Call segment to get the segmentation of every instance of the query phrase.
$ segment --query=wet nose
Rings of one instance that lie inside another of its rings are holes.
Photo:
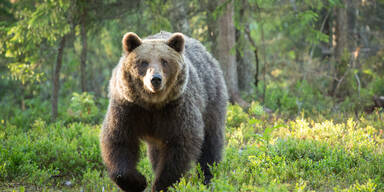
[[[158,74],[156,74],[152,76],[151,83],[154,88],[159,88],[161,84],[162,78],[162,76]]]

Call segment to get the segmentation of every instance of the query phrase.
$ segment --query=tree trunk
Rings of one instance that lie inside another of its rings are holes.
[[[236,29],[236,57],[237,61],[238,83],[240,92],[248,94],[252,94],[252,85],[255,81],[255,72],[254,57],[255,59],[254,53],[256,53],[252,51],[252,45],[247,38],[246,31],[245,34],[242,30]],[[246,20],[247,18],[245,14],[245,8],[247,7],[247,3],[243,2],[239,4],[239,11],[237,19],[238,26],[241,28],[246,30]]]
[[[348,21],[347,12],[348,0],[342,0],[343,6],[336,9],[336,15],[335,38],[335,42],[336,44],[334,50],[335,73],[335,79],[333,84],[333,88],[332,95],[335,96],[339,96],[340,91],[338,89],[343,81],[345,81],[346,74],[348,67],[348,59],[345,54],[348,48]],[[346,93],[342,93],[340,94],[344,94]]]
[[[263,102],[265,102],[266,88],[267,83],[266,81],[266,77],[267,65],[266,51],[265,44],[264,31],[263,22],[260,27],[261,33],[261,39],[262,47],[263,55],[262,53],[263,58],[263,62],[264,64],[262,70],[263,86],[263,91],[262,98]]]
[[[258,48],[256,44],[256,43],[251,36],[250,29],[249,31],[249,26],[246,26],[244,31],[245,31],[246,36],[248,40],[253,47],[254,49],[255,65],[254,82],[255,87],[259,86],[258,85],[259,79],[259,57]]]
[[[344,5],[345,6],[337,8],[336,19],[336,29],[335,33],[336,37],[335,58],[338,63],[340,61],[342,57],[347,44],[348,27],[347,24],[348,24],[347,17],[347,12],[346,8],[347,4],[347,0],[342,0],[342,1]]]
[[[82,48],[80,60],[81,60],[80,68],[81,88],[82,92],[83,92],[87,91],[86,84],[86,69],[87,51],[87,37],[86,18],[86,9],[83,10],[83,14],[81,17],[80,26],[81,40],[82,44]]]
[[[255,81],[255,58],[254,54],[255,52],[251,50],[253,48],[252,47],[246,38],[243,33],[238,30],[236,30],[236,48],[237,46],[236,52],[237,66],[238,80],[238,84],[240,92],[248,94],[251,94],[253,90],[252,89],[252,85]]]
[[[255,87],[258,87],[259,77],[259,61],[258,50],[256,47],[254,51],[255,58],[256,68],[254,76],[254,83]]]
[[[211,43],[210,50],[214,58],[218,59],[217,39],[218,33],[218,25],[217,20],[214,16],[213,14],[218,5],[219,4],[215,1],[209,0],[207,3],[206,8],[207,6],[207,16],[206,21],[207,19],[208,38]]]
[[[172,6],[173,4],[172,10],[169,15],[172,21],[174,29],[174,32],[181,32],[187,35],[191,35],[189,26],[188,15],[187,13],[189,12],[188,7],[188,5],[189,1],[185,0],[172,0]]]
[[[220,3],[227,3],[224,8],[224,12],[218,20],[219,31],[217,39],[218,59],[222,67],[222,68],[226,82],[231,103],[236,103],[243,107],[247,107],[248,104],[240,97],[238,85],[237,66],[236,59],[236,55],[232,51],[235,47],[235,30],[233,18],[234,14],[233,2],[229,2],[226,0],[221,0]]]
[[[60,81],[59,76],[60,78],[60,72],[62,64],[62,59],[65,45],[66,41],[67,35],[64,35],[60,41],[59,45],[58,50],[57,58],[55,66],[53,70],[52,77],[53,82],[52,103],[52,119],[55,120],[58,114],[58,98],[60,86]]]

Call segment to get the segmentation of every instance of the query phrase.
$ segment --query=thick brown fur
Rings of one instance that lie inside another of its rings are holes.
[[[127,33],[123,39],[123,55],[113,72],[109,87],[110,102],[101,133],[101,146],[102,156],[110,176],[115,183],[124,191],[143,191],[147,185],[145,177],[137,171],[136,166],[139,159],[139,146],[141,141],[145,141],[148,148],[148,153],[155,175],[155,180],[152,186],[152,191],[166,190],[188,171],[194,161],[199,163],[204,173],[205,183],[209,183],[212,176],[208,166],[221,161],[222,154],[226,109],[228,96],[222,73],[217,62],[198,41],[178,33],[162,32],[142,40],[135,33]],[[152,80],[155,74],[161,77],[161,83],[156,88]]]

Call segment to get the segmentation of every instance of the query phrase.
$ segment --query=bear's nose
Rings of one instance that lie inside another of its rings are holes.
[[[156,74],[152,76],[151,81],[152,86],[157,89],[160,88],[161,83],[162,79],[162,76],[158,74]]]

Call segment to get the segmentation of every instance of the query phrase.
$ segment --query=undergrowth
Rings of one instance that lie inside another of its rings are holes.
[[[214,178],[209,186],[202,185],[202,178],[198,178],[199,167],[198,165],[188,172],[170,191],[183,191],[187,192],[202,191],[347,191],[384,191],[384,138],[383,134],[384,124],[384,114],[377,111],[371,114],[362,114],[357,118],[355,114],[351,115],[341,115],[334,119],[321,114],[309,115],[301,113],[294,118],[287,118],[278,113],[265,113],[261,104],[253,102],[248,111],[244,112],[239,106],[229,105],[228,110],[226,132],[226,145],[222,162],[212,167]],[[100,156],[99,141],[99,134],[102,117],[95,104],[88,95],[74,94],[72,101],[61,120],[52,123],[44,117],[26,121],[28,124],[17,118],[5,118],[0,120],[0,191],[119,191],[107,175]],[[145,146],[142,145],[142,158],[138,166],[139,170],[146,176],[149,184],[154,179],[150,164],[145,154]]]

